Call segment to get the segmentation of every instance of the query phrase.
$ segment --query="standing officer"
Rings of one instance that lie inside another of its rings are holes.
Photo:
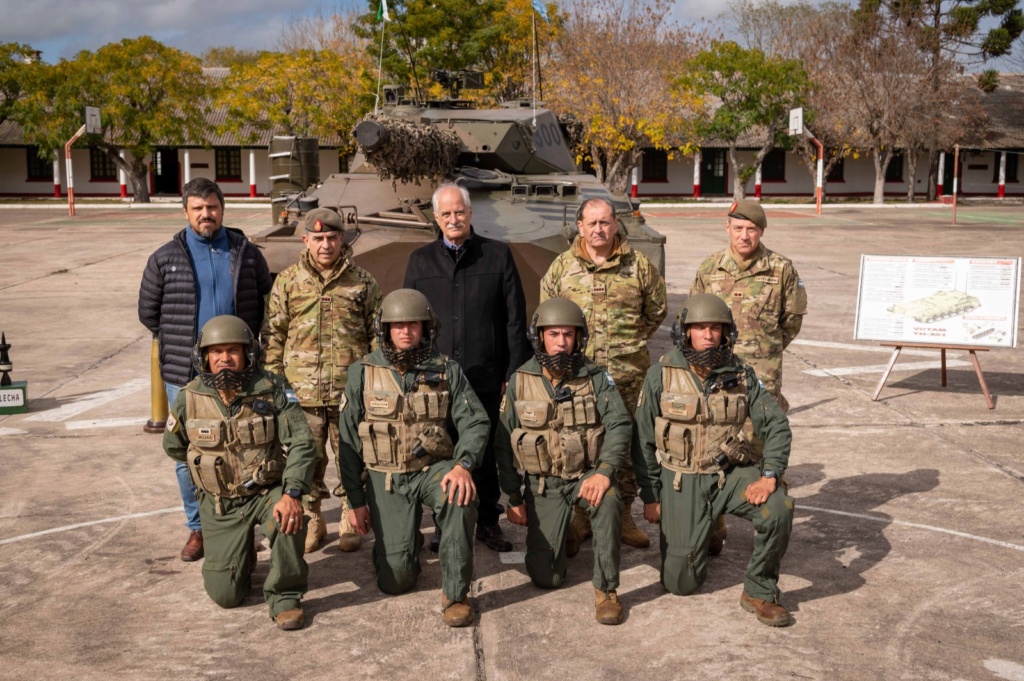
[[[635,407],[645,373],[651,364],[647,343],[667,314],[666,285],[662,276],[648,259],[618,235],[618,221],[613,203],[603,198],[593,198],[584,202],[577,211],[577,226],[579,234],[569,249],[556,258],[541,281],[541,302],[550,298],[563,297],[573,301],[583,310],[590,330],[590,340],[585,354],[595,363],[606,366],[631,416]],[[636,526],[630,509],[637,493],[636,480],[628,456],[616,475],[623,504],[622,523],[622,542],[639,549],[650,545],[647,535]],[[575,555],[581,541],[592,534],[587,515],[577,510],[569,538],[569,555]]]
[[[617,596],[622,505],[612,478],[627,453],[632,430],[631,419],[607,371],[584,356],[588,338],[587,324],[581,309],[568,299],[554,298],[539,305],[529,331],[536,355],[513,374],[501,406],[501,423],[495,446],[502,486],[509,498],[508,520],[514,524],[527,526],[526,568],[533,582],[542,589],[562,586],[567,572],[565,541],[575,507],[582,507],[591,519],[594,535],[594,575],[596,618],[601,624],[620,624],[623,612]],[[524,496],[521,492],[524,479],[515,469],[526,471]]]
[[[252,539],[254,526],[259,523],[271,546],[270,567],[263,589],[272,620],[283,630],[302,629],[305,619],[299,602],[307,590],[307,565],[302,555],[305,536],[301,498],[309,489],[316,459],[312,436],[295,395],[284,378],[259,369],[260,349],[247,324],[235,316],[216,316],[203,326],[192,355],[198,377],[185,386],[176,397],[166,424],[163,443],[168,456],[186,465],[199,491],[199,513],[205,536],[205,560],[202,570],[206,592],[220,607],[231,608],[240,604],[251,590],[250,574],[255,562]]]
[[[726,512],[752,520],[755,529],[754,550],[747,567],[740,605],[768,626],[786,626],[792,622],[788,612],[779,602],[778,576],[791,534],[794,502],[779,485],[788,463],[792,436],[787,419],[750,367],[732,355],[737,333],[729,308],[721,299],[708,293],[690,296],[672,329],[675,348],[647,373],[636,414],[637,441],[632,450],[647,521],[661,524],[661,584],[674,595],[693,594],[705,581],[708,563],[708,548],[714,524]],[[763,458],[756,455],[742,430],[749,415],[755,433],[764,441]]]
[[[471,473],[480,463],[490,425],[486,414],[457,363],[440,356],[434,345],[439,325],[423,293],[401,288],[385,297],[375,322],[377,349],[353,365],[340,408],[340,475],[350,503],[349,520],[357,532],[365,536],[372,523],[375,539],[372,556],[379,588],[387,594],[402,594],[415,586],[420,571],[418,535],[423,503],[431,507],[442,534],[439,548],[442,577],[442,613],[445,624],[454,627],[468,626],[474,619],[468,596],[472,572],[471,532],[476,519],[476,490]],[[364,468],[369,470],[365,493],[362,478]],[[455,445],[449,432],[457,432],[458,439]]]
[[[313,434],[317,459],[311,494],[302,500],[309,518],[305,552],[315,551],[327,532],[321,509],[322,500],[329,497],[324,475],[328,464],[327,441],[338,457],[338,408],[347,380],[349,366],[370,351],[373,334],[373,319],[380,304],[381,292],[371,274],[351,262],[352,250],[343,242],[343,225],[340,215],[332,209],[317,208],[306,215],[303,241],[306,246],[298,263],[287,268],[278,275],[268,300],[263,330],[266,371],[284,375],[294,388]],[[339,527],[339,548],[347,552],[358,550],[362,539],[348,523],[347,502],[340,484],[337,491],[342,495],[342,509]]]
[[[783,351],[799,333],[807,307],[807,296],[803,282],[789,259],[766,248],[760,241],[768,222],[760,202],[752,199],[743,199],[732,204],[727,217],[726,230],[730,242],[727,248],[708,257],[700,266],[689,293],[711,293],[724,300],[731,309],[739,335],[735,350],[737,356],[752,367],[767,390],[774,396],[785,413],[790,406],[781,392]]]
[[[243,232],[223,225],[224,197],[219,185],[206,178],[196,178],[185,184],[182,190],[182,201],[188,226],[152,254],[143,273],[138,300],[138,315],[141,322],[159,341],[159,365],[169,405],[173,404],[180,389],[194,377],[192,355],[198,332],[208,320],[220,315],[235,315],[244,321],[255,338],[259,334],[264,312],[264,298],[269,292],[273,282],[267,263],[259,249],[248,240]],[[180,555],[182,561],[196,561],[204,556],[203,538],[195,489],[186,465],[178,463],[176,473],[189,535]]]
[[[502,509],[493,446],[499,406],[510,373],[529,358],[526,335],[525,300],[519,275],[508,245],[476,234],[472,226],[473,214],[468,191],[464,187],[449,183],[439,186],[432,198],[434,217],[440,232],[438,240],[416,250],[410,255],[405,277],[404,287],[422,292],[443,323],[436,338],[439,351],[459,364],[492,423],[481,463],[472,473],[479,496],[479,512],[476,536],[486,547],[501,552],[513,549],[498,524]],[[436,525],[430,548],[436,552],[441,531]]]

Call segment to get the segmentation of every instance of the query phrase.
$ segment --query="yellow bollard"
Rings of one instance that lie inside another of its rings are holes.
[[[169,410],[165,388],[160,372],[159,353],[159,341],[154,337],[151,352],[151,417],[144,427],[144,432],[155,434],[163,434]]]

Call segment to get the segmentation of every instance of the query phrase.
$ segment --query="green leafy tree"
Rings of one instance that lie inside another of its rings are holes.
[[[272,130],[290,135],[321,138],[340,135],[344,143],[352,143],[348,131],[363,112],[373,104],[362,77],[368,64],[365,59],[343,57],[334,51],[302,49],[291,53],[265,52],[253,63],[236,65],[218,91],[217,103],[229,110],[223,129],[235,133],[245,144],[254,141],[261,131]]]
[[[0,125],[9,118],[23,95],[30,64],[35,58],[35,52],[28,44],[11,43],[0,43]]]
[[[715,41],[709,48],[683,63],[674,87],[679,93],[693,97],[707,97],[707,105],[697,124],[698,134],[704,139],[721,140],[727,144],[731,166],[734,170],[733,191],[735,199],[743,198],[745,185],[771,149],[788,145],[789,110],[805,105],[813,86],[799,60],[768,57],[759,49],[745,49],[731,41]],[[740,163],[737,151],[738,139],[749,133],[756,133],[765,139],[751,163]]]
[[[136,202],[149,202],[147,160],[158,146],[174,146],[186,143],[203,143],[206,139],[209,86],[196,57],[164,45],[148,36],[107,44],[94,52],[82,51],[71,60],[63,60],[54,65],[33,64],[26,95],[14,116],[22,126],[27,140],[45,150],[60,149],[82,124],[86,104],[101,108],[102,134],[83,135],[77,144],[99,148],[129,177]],[[131,155],[126,159],[119,156],[122,148]]]
[[[233,46],[215,46],[209,48],[202,53],[200,59],[204,67],[230,67],[242,64],[251,64],[258,60],[260,52],[256,50],[240,49]]]

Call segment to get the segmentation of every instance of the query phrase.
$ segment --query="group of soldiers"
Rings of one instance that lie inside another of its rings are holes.
[[[650,261],[619,234],[614,204],[604,199],[589,199],[576,212],[579,234],[541,280],[541,301],[526,331],[534,356],[509,370],[496,420],[488,414],[459,363],[436,349],[442,326],[428,295],[408,287],[383,296],[372,276],[353,262],[338,213],[320,208],[306,215],[301,260],[278,275],[267,301],[260,341],[247,323],[232,315],[213,316],[199,332],[192,359],[195,377],[172,403],[163,442],[169,456],[186,464],[197,487],[205,554],[203,573],[207,593],[222,607],[233,607],[248,594],[255,555],[253,527],[259,524],[270,545],[270,571],[263,586],[271,617],[282,630],[300,629],[308,568],[302,554],[317,549],[327,530],[322,514],[329,441],[336,454],[343,503],[338,546],[352,552],[373,529],[372,558],[380,590],[393,595],[413,589],[420,571],[422,506],[433,509],[441,565],[443,621],[454,628],[471,624],[472,533],[477,521],[477,476],[490,440],[508,522],[526,527],[526,572],[539,588],[559,588],[583,540],[593,537],[595,616],[603,624],[619,624],[624,616],[618,595],[620,543],[646,548],[650,540],[634,522],[630,507],[639,494],[645,520],[660,524],[661,582],[672,594],[689,595],[704,583],[709,556],[721,552],[726,512],[752,520],[756,534],[740,604],[768,626],[790,624],[776,584],[792,526],[793,504],[783,481],[792,442],[781,385],[782,352],[799,331],[807,297],[792,263],[759,243],[768,222],[758,201],[734,202],[726,221],[730,245],[701,264],[688,298],[672,327],[673,349],[652,366],[647,343],[667,315],[666,282]],[[471,218],[468,194],[456,185],[442,185],[433,198],[437,223]]]

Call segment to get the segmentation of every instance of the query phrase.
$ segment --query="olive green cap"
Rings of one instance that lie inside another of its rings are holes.
[[[387,295],[383,300],[381,306],[381,316],[380,321],[384,323],[417,321],[428,322],[432,321],[432,313],[429,302],[425,295],[418,291],[411,289],[399,289]]]
[[[701,293],[689,297],[684,304],[680,317],[685,325],[696,323],[719,323],[732,326],[733,320],[731,311],[726,303],[720,298],[714,294]]]
[[[728,212],[728,217],[747,220],[755,224],[763,230],[767,228],[767,219],[764,211],[759,201],[745,198],[733,203]]]
[[[215,345],[237,343],[248,346],[253,342],[251,331],[245,322],[239,318],[231,315],[220,315],[211,319],[205,323],[199,335],[198,344],[200,348],[206,348]]]
[[[344,228],[341,216],[334,210],[327,208],[317,208],[306,214],[304,226],[306,232],[316,233],[333,232],[343,232]]]
[[[537,328],[544,328],[550,326],[572,326],[587,329],[585,315],[577,304],[565,298],[556,297],[546,300],[537,307],[535,314],[535,323]]]

